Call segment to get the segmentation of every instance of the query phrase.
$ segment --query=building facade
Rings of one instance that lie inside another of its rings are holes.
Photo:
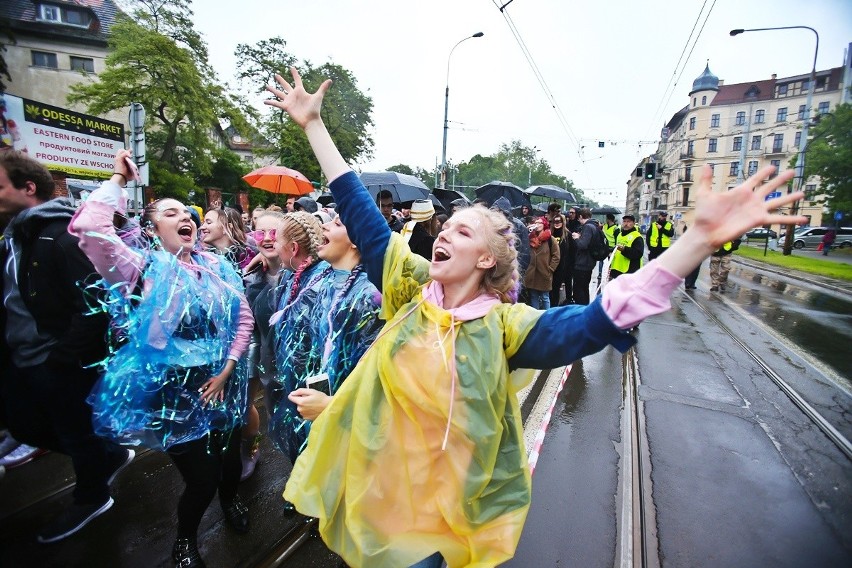
[[[727,85],[710,71],[709,62],[703,73],[694,81],[687,105],[678,111],[664,128],[657,152],[647,159],[656,163],[657,179],[653,181],[650,216],[658,210],[667,210],[678,231],[691,224],[694,216],[696,184],[703,166],[710,165],[713,173],[712,189],[719,192],[730,190],[764,166],[773,165],[780,171],[790,168],[790,160],[798,155],[809,85],[810,74],[779,78],[774,75],[768,79]],[[840,103],[848,78],[844,78],[844,66],[816,72],[810,119],[829,112]],[[804,183],[805,199],[799,203],[800,214],[809,217],[811,225],[821,225],[823,213],[819,177],[811,176]]]

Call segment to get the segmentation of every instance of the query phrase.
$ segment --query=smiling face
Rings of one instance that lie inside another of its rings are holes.
[[[197,234],[195,225],[186,206],[174,199],[163,199],[154,203],[146,209],[145,220],[150,222],[153,226],[149,229],[159,240],[163,249],[172,254],[179,255],[190,252],[195,245]]]
[[[322,231],[323,243],[318,247],[317,252],[319,258],[325,260],[337,268],[340,263],[348,264],[347,260],[355,260],[356,265],[360,259],[360,255],[349,238],[347,230],[338,217],[335,219],[322,225]],[[352,255],[357,255],[354,259]]]
[[[471,280],[482,280],[483,272],[494,265],[494,259],[489,250],[488,245],[483,233],[493,230],[488,219],[473,208],[465,208],[455,214],[445,222],[433,246],[433,258],[430,268],[430,277],[445,285],[470,283]]]
[[[278,263],[279,253],[276,247],[277,235],[280,230],[283,223],[280,218],[271,215],[257,217],[253,222],[255,237],[260,254],[268,260]],[[257,237],[262,234],[261,238]]]
[[[200,230],[201,237],[203,242],[208,245],[213,245],[224,238],[225,234],[224,227],[221,221],[220,222],[221,213],[215,210],[211,210],[205,214],[204,221]]]

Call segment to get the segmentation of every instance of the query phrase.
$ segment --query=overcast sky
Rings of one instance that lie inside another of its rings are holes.
[[[842,66],[844,50],[852,39],[852,3],[848,0],[579,0],[513,0],[505,9],[565,120],[553,107],[498,7],[507,0],[238,0],[195,0],[195,24],[209,42],[211,61],[223,81],[234,81],[234,47],[239,43],[252,43],[278,35],[286,40],[289,53],[317,64],[330,60],[350,70],[374,103],[374,159],[355,165],[365,171],[380,170],[399,163],[431,169],[440,161],[448,55],[458,41],[481,30],[485,37],[467,40],[456,49],[450,60],[448,162],[466,161],[476,154],[489,155],[514,139],[537,149],[558,175],[565,176],[599,202],[623,206],[626,182],[637,161],[654,151],[662,124],[687,103],[690,86],[709,60],[711,70],[728,84],[808,73],[813,60],[814,35],[807,30],[756,32],[730,38],[729,29],[803,25],[815,28],[821,36],[817,69]],[[666,91],[684,66],[675,64],[693,50],[670,99]],[[694,25],[693,39],[683,53]],[[693,40],[704,25],[694,49]]]

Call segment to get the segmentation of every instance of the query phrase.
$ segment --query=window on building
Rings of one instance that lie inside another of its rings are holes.
[[[708,152],[715,152],[717,151],[717,147],[718,139],[716,138],[710,138],[708,141]]]
[[[687,148],[687,153],[690,157],[694,155],[694,141],[690,140],[688,143]]]
[[[761,150],[762,136],[758,135],[756,135],[752,137],[751,146],[751,150]]]
[[[711,128],[718,128],[720,125],[720,114],[715,114],[711,115],[711,125],[710,123]]]
[[[788,90],[788,86],[787,84],[777,85],[777,96],[782,97],[787,95]]]
[[[798,111],[798,119],[800,120],[804,119],[805,111],[805,105],[800,105]]]
[[[777,110],[776,118],[776,122],[782,122],[786,121],[787,117],[787,107],[782,107]]]
[[[805,93],[808,91],[809,87],[809,81],[807,80],[803,80],[801,84],[801,93]]]
[[[821,114],[826,114],[829,112],[829,108],[830,104],[828,101],[824,101],[819,103],[818,108],[818,114],[823,115]]]
[[[707,101],[707,97],[706,96],[702,96],[702,105],[706,105]]]
[[[686,186],[683,190],[682,195],[682,206],[687,207],[689,204],[689,196],[690,188]]]
[[[735,176],[739,175],[739,165],[740,165],[738,161],[734,162],[731,162],[730,166],[729,175],[731,176]]]
[[[45,3],[40,5],[38,16],[39,20],[47,22],[65,24],[71,26],[88,27],[92,21],[92,14],[87,10],[73,6],[58,5]]]
[[[94,62],[92,58],[80,57],[74,56],[70,56],[70,66],[71,70],[83,71],[87,73],[94,73]]]
[[[755,123],[760,124],[760,123],[764,123],[765,119],[765,110],[761,109],[755,112]]]
[[[795,133],[794,142],[794,146],[797,148],[801,147],[800,146],[802,133],[799,131]]]
[[[688,167],[685,167],[684,181],[692,181],[692,178],[691,173],[692,167],[690,166],[686,166]]]
[[[54,69],[58,68],[57,54],[53,53],[37,51],[32,51],[31,56],[32,66],[54,68]]]
[[[742,144],[743,138],[742,136],[738,136],[733,138],[733,145],[732,150],[735,151],[740,151],[742,148]]]
[[[696,117],[691,117],[689,121],[689,129],[691,130],[695,130],[696,126],[696,121],[697,121]]]
[[[784,136],[782,132],[782,134],[775,134],[773,138],[773,152],[781,152],[783,147],[783,140]]]
[[[781,161],[779,160],[771,160],[771,165],[775,167],[775,169],[773,173],[770,177],[770,179],[775,177],[776,176],[777,176],[780,171],[780,167]]]
[[[743,111],[739,111],[741,112],[737,112],[736,116],[735,125],[744,125],[745,123],[745,117],[746,113]]]
[[[816,184],[807,184],[804,191],[805,195],[804,199],[808,201],[814,201],[816,197]]]
[[[820,77],[816,79],[816,89],[814,90],[825,90],[827,82],[827,78],[825,77]]]
[[[758,161],[754,160],[748,162],[748,176],[752,176],[753,175],[757,172],[758,166]]]

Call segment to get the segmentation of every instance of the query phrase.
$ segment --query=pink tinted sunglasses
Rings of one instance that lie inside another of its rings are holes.
[[[273,229],[263,230],[255,230],[248,233],[257,243],[261,242],[268,236],[269,240],[275,240],[277,232],[273,227]]]

